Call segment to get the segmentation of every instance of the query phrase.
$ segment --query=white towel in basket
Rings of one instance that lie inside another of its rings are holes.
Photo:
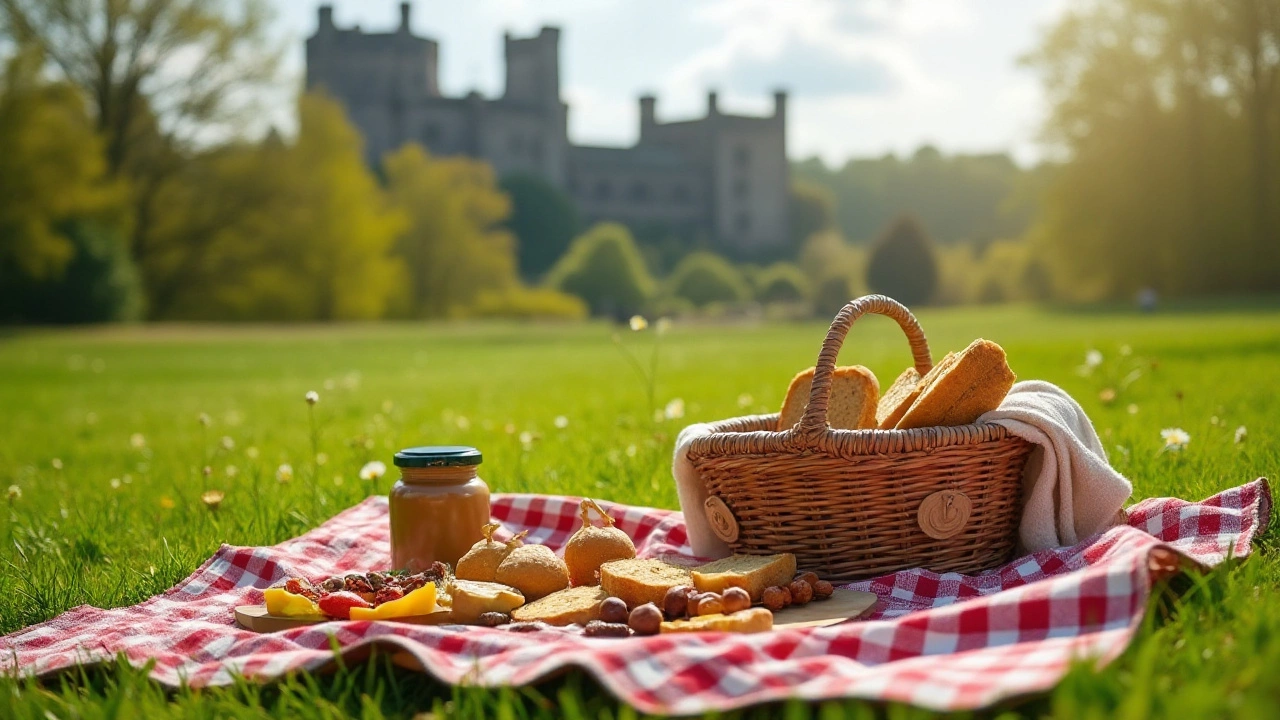
[[[1122,507],[1133,491],[1129,481],[1109,466],[1101,441],[1081,406],[1064,391],[1049,382],[1025,381],[1016,383],[999,408],[982,416],[979,421],[1002,424],[1014,434],[1036,444],[1023,475],[1024,506],[1019,526],[1020,551],[1029,552],[1069,545],[1123,522]],[[678,436],[674,453],[673,472],[692,550],[698,556],[715,559],[730,555],[732,550],[712,532],[703,508],[708,494],[685,454],[693,438],[711,433],[711,425],[696,424],[686,427]]]

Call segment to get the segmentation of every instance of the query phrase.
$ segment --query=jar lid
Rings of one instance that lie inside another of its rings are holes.
[[[416,468],[431,467],[450,467],[479,465],[482,461],[482,455],[476,448],[467,446],[424,446],[404,449],[396,453],[393,461],[395,466]]]

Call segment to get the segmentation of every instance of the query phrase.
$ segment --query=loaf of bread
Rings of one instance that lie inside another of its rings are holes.
[[[667,591],[673,587],[691,585],[690,571],[686,568],[652,559],[624,559],[604,563],[600,568],[601,586],[607,595],[621,598],[630,609],[650,602],[661,605]]]
[[[910,407],[919,394],[921,375],[913,366],[904,371],[881,397],[878,403],[876,413],[876,427],[883,429],[892,429]]]
[[[524,622],[540,621],[555,626],[574,624],[584,624],[599,619],[601,602],[608,597],[608,593],[598,586],[579,586],[565,589],[552,593],[540,599],[512,610],[510,614],[513,620]]]
[[[1008,365],[1004,350],[997,343],[979,338],[959,353],[947,357],[920,380],[918,395],[909,408],[895,425],[896,429],[906,429],[939,426],[956,426],[972,423],[982,414],[996,408],[1011,389],[1016,377]]]
[[[833,372],[827,417],[828,424],[834,429],[863,429],[876,427],[876,412],[879,395],[879,384],[875,375],[867,368],[855,365],[836,367]],[[795,376],[789,386],[780,415],[778,430],[783,431],[788,430],[800,421],[808,404],[816,368],[809,368]]]
[[[787,586],[795,576],[797,567],[795,557],[791,552],[768,556],[734,555],[693,569],[691,574],[693,583],[699,592],[721,592],[730,587],[738,587],[747,591],[751,597],[752,602],[759,602],[766,587],[774,586]]]
[[[757,607],[728,614],[712,614],[681,620],[675,620],[661,623],[660,633],[668,633],[715,631],[750,633],[770,631],[773,626],[773,614],[769,609]]]

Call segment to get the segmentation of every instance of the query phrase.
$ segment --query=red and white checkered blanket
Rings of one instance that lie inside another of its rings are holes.
[[[1052,687],[1076,659],[1111,660],[1124,650],[1142,619],[1152,583],[1186,558],[1204,567],[1245,555],[1270,518],[1270,491],[1263,479],[1194,503],[1173,499],[1148,499],[1129,509],[1129,523],[1073,547],[1037,553],[978,576],[906,571],[849,586],[876,593],[881,598],[868,619],[829,627],[745,635],[719,633],[623,639],[590,639],[557,631],[522,634],[477,627],[425,627],[386,622],[333,622],[264,636],[240,629],[233,622],[233,607],[261,601],[260,589],[286,576],[320,577],[342,572],[386,567],[389,558],[386,498],[373,497],[297,539],[266,548],[224,546],[178,587],[133,607],[106,610],[85,606],[0,639],[0,667],[39,675],[124,653],[136,665],[156,659],[151,675],[163,684],[221,685],[238,673],[267,680],[292,670],[321,668],[333,659],[329,636],[335,636],[344,653],[359,652],[371,643],[393,649],[444,682],[518,685],[538,681],[572,666],[585,670],[618,697],[645,712],[691,714],[789,698],[813,700],[851,697],[905,702],[937,710],[971,709]],[[578,498],[495,494],[492,513],[508,532],[529,529],[530,539],[558,549],[577,527]],[[678,512],[603,503],[645,556],[688,555],[682,516]]]

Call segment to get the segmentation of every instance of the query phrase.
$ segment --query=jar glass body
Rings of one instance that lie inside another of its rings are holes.
[[[489,489],[486,483],[478,477],[474,466],[435,468],[402,468],[402,476],[390,491],[389,502],[392,568],[422,571],[438,560],[455,567],[459,558],[483,537],[483,526],[490,520]]]

